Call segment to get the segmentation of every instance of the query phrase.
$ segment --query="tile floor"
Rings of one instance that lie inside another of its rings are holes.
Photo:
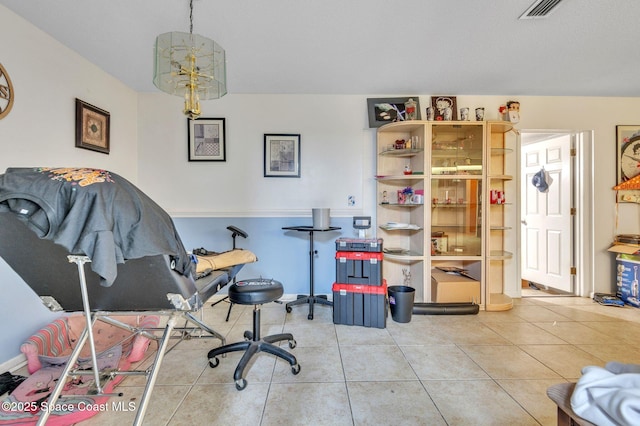
[[[386,330],[333,324],[331,307],[317,307],[314,321],[307,320],[307,306],[294,307],[288,315],[283,305],[273,303],[262,308],[262,335],[291,331],[298,343],[293,351],[302,368],[298,375],[293,375],[287,363],[268,354],[258,356],[246,375],[248,386],[243,392],[235,389],[233,372],[241,353],[230,353],[215,369],[208,366],[207,351],[217,340],[194,339],[180,343],[165,359],[145,420],[147,425],[391,425],[556,425],[556,407],[545,395],[546,388],[554,383],[577,380],[584,365],[602,365],[611,360],[640,364],[640,309],[600,306],[585,298],[557,297],[519,299],[512,311],[463,316],[432,316],[414,315],[410,324],[395,323],[389,316]],[[251,326],[251,308],[235,305],[229,322],[224,321],[227,303],[203,309],[204,320],[226,336],[228,342],[242,340],[244,331]],[[130,425],[135,412],[103,412],[81,424],[86,425]],[[141,377],[128,377],[119,387],[125,401],[140,400],[143,382]]]

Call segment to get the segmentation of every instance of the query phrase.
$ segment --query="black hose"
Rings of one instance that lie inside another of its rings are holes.
[[[412,313],[422,315],[468,315],[477,314],[479,311],[479,305],[472,303],[414,303],[413,309]]]

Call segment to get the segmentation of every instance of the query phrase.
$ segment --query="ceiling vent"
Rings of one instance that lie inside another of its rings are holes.
[[[545,18],[549,16],[556,7],[563,0],[536,0],[518,19],[536,19]]]

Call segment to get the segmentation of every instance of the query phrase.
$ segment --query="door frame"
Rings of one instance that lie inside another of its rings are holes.
[[[520,134],[520,143],[517,147],[517,156],[518,160],[517,171],[518,204],[517,208],[518,224],[521,218],[521,195],[520,190],[523,177],[521,168],[522,154],[521,145],[545,139],[544,135],[557,134],[571,134],[571,142],[576,151],[572,178],[574,202],[573,204],[576,209],[574,240],[574,247],[576,274],[574,292],[578,296],[593,298],[594,290],[594,264],[595,256],[593,239],[595,230],[593,221],[594,213],[594,199],[593,195],[594,181],[593,131],[560,130],[552,129],[521,129]],[[517,264],[518,274],[517,294],[521,298],[521,258]],[[521,232],[519,226],[516,233],[518,241],[519,254],[521,255]]]

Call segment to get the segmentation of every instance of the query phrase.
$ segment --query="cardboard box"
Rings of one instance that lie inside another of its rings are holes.
[[[617,265],[616,266],[616,295],[624,302],[629,305],[640,308],[640,291],[639,287],[640,273],[640,256],[637,256],[625,254],[619,254],[616,258]]]
[[[636,245],[631,244],[627,244],[615,243],[607,250],[610,252],[621,254],[626,254],[631,255],[636,254],[640,254],[640,247]]]
[[[448,273],[435,269],[430,272],[432,277],[431,284],[431,301],[437,303],[466,303],[471,302],[480,303],[480,282],[462,275],[453,273]]]

